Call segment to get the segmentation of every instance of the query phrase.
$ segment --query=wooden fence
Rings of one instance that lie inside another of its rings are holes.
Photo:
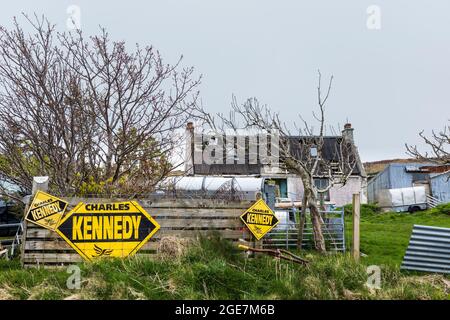
[[[200,234],[206,234],[217,231],[223,238],[238,242],[241,238],[247,241],[251,241],[251,236],[239,217],[247,209],[253,204],[249,201],[235,201],[231,202],[206,199],[143,200],[137,200],[143,208],[160,224],[161,229],[136,253],[142,255],[151,255],[157,252],[160,239],[166,236],[174,236],[182,238],[191,238],[196,237]],[[21,261],[24,266],[53,265],[61,265],[74,263],[82,261],[81,256],[72,249],[57,233],[30,223],[25,222],[21,255]],[[65,198],[69,203],[66,214],[76,205],[80,202],[89,203],[105,203],[115,201],[128,201],[124,199],[86,198]]]

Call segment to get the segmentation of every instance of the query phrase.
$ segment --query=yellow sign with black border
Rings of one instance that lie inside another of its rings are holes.
[[[264,236],[266,234],[276,226],[279,222],[273,211],[270,208],[264,201],[265,200],[261,199],[256,202],[240,216],[241,219],[247,227],[257,240],[261,240]]]
[[[126,257],[134,254],[159,230],[160,226],[136,201],[129,201],[125,202],[103,203],[80,203],[62,219],[56,230],[59,235],[86,260],[90,261],[100,257]]]
[[[67,207],[68,203],[65,201],[42,191],[37,191],[25,217],[26,220],[50,230],[54,231],[61,219]]]

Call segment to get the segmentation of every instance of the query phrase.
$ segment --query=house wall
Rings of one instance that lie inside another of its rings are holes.
[[[367,201],[362,189],[363,189],[363,178],[357,176],[354,177],[350,177],[347,182],[344,186],[340,185],[333,186],[330,190],[330,201],[338,206],[342,206],[351,203],[352,201],[353,194],[357,193],[361,193],[361,203],[366,203]]]
[[[436,198],[445,203],[450,203],[450,180],[448,180],[448,174],[441,174],[436,176],[435,176],[430,179],[430,183],[432,195]]]
[[[348,179],[347,183],[343,186],[339,185],[333,186],[330,190],[330,202],[335,204],[339,207],[352,202],[352,195],[355,193],[360,193],[362,196],[362,203],[367,202],[362,190],[364,181],[362,177],[357,176],[353,176]],[[303,194],[304,190],[302,182],[299,177],[287,177],[288,197],[295,201],[302,201]]]
[[[300,177],[288,177],[287,180],[287,187],[288,197],[292,199],[294,201],[302,201],[304,190],[303,184]]]

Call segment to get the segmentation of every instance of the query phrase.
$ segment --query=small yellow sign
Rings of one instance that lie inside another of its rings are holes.
[[[134,254],[159,230],[160,226],[136,201],[130,201],[126,202],[104,203],[80,203],[61,221],[56,230],[59,235],[86,260],[90,261],[96,258],[109,256],[110,257],[126,257]]]
[[[67,207],[68,203],[56,197],[41,191],[37,191],[25,218],[26,220],[41,226],[50,230],[54,231],[56,227],[60,221]]]
[[[245,213],[241,215],[241,219],[248,228],[250,230],[257,240],[259,240],[267,233],[279,223],[279,221],[270,208],[264,201],[263,199],[260,199],[249,208]]]

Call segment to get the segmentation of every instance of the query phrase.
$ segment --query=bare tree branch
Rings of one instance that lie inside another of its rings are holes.
[[[228,128],[236,129],[258,129],[269,134],[275,129],[280,135],[280,160],[282,168],[301,177],[304,190],[304,200],[303,206],[310,209],[313,225],[316,250],[325,251],[325,244],[322,232],[322,220],[319,210],[319,197],[337,184],[344,185],[356,167],[355,148],[352,141],[348,141],[343,138],[338,138],[338,146],[330,160],[330,155],[326,155],[324,138],[325,132],[325,106],[331,92],[333,77],[330,78],[325,95],[321,92],[321,74],[319,70],[318,75],[318,85],[317,89],[319,114],[312,113],[319,126],[319,132],[315,135],[311,125],[300,115],[300,121],[304,126],[299,128],[294,124],[297,131],[297,135],[292,135],[286,124],[280,120],[279,114],[271,110],[267,105],[263,105],[255,98],[251,98],[240,105],[233,96],[231,107],[232,111],[231,116],[218,115],[218,119]],[[324,179],[328,182],[325,188],[316,187],[316,178]],[[213,128],[217,129],[218,125],[214,123]]]
[[[203,116],[202,107],[198,105],[198,88],[201,78],[194,76],[194,69],[181,67],[181,58],[173,65],[164,63],[159,52],[152,47],[141,48],[138,44],[133,51],[127,51],[124,42],[111,41],[105,29],[95,36],[87,37],[80,31],[59,34],[50,22],[43,17],[36,16],[32,19],[24,16],[33,29],[31,34],[25,34],[16,18],[12,30],[0,26],[0,155],[4,161],[0,165],[0,174],[29,191],[33,175],[50,175],[51,188],[65,194],[77,193],[93,185],[108,186],[109,190],[148,190],[171,169],[170,156],[179,139],[173,134],[192,118]]]
[[[429,148],[430,148],[430,152],[426,151],[420,151],[417,145],[413,145],[405,144],[407,154],[417,159],[443,165],[450,164],[450,124],[445,126],[441,131],[437,132],[433,130],[428,138],[423,130],[419,134],[420,137]]]

